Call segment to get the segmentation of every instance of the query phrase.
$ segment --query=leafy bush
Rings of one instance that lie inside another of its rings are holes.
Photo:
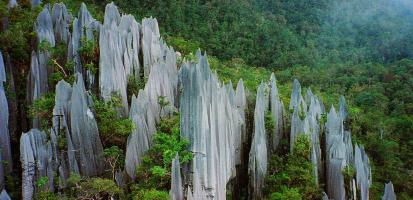
[[[139,190],[135,196],[132,198],[135,200],[167,200],[169,199],[169,195],[168,193],[164,191],[160,191],[155,189],[151,189],[145,190]]]
[[[96,199],[109,199],[113,197],[115,198],[121,196],[123,192],[121,188],[119,188],[113,180],[100,178],[92,178],[84,181],[80,182],[79,187],[76,191],[77,191],[77,198],[80,199],[85,199],[89,198]]]
[[[141,166],[137,169],[138,183],[139,188],[154,188],[162,190],[169,190],[171,178],[171,168],[172,160],[178,152],[181,164],[184,164],[188,162],[192,159],[192,153],[188,151],[189,141],[180,137],[179,124],[179,116],[174,116],[170,118],[162,118],[158,128],[158,132],[154,134],[153,142],[153,146],[149,149],[147,153],[143,158]]]
[[[104,155],[107,162],[111,166],[112,174],[112,179],[115,180],[115,174],[117,169],[119,169],[123,168],[125,160],[125,157],[122,149],[121,149],[117,146],[112,146],[112,147],[104,149]]]
[[[100,135],[104,138],[104,143],[109,141],[109,139],[113,140],[117,137],[123,138],[128,136],[132,132],[134,128],[134,124],[131,119],[121,117],[119,113],[120,110],[123,109],[121,99],[118,95],[113,95],[110,101],[106,102],[99,100],[95,97],[93,97],[94,101],[94,107],[96,115],[95,114],[96,118]]]
[[[311,145],[308,136],[304,135],[299,135],[295,143],[292,153],[285,156],[279,155],[273,155],[269,162],[268,175],[266,179],[266,187],[263,191],[269,195],[270,199],[301,199],[303,196],[306,199],[320,199],[321,192],[316,183],[315,177],[313,175],[313,167],[310,156],[311,150]]]
[[[264,120],[265,124],[265,128],[267,135],[272,135],[274,130],[275,125],[275,121],[274,120],[271,112],[267,111],[265,113],[265,118]]]
[[[38,119],[39,117],[41,129],[46,130],[52,126],[53,108],[54,108],[55,98],[55,94],[53,93],[49,93],[44,96],[40,97],[41,98],[35,100],[31,106],[29,108],[29,116],[33,118],[37,117]]]

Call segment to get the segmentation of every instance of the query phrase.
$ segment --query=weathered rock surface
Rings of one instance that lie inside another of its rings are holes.
[[[125,169],[128,175],[134,180],[136,176],[136,169],[141,163],[142,158],[145,153],[149,148],[152,140],[152,137],[156,130],[155,125],[155,115],[151,109],[150,103],[148,98],[146,94],[143,90],[140,90],[137,98],[133,95],[131,102],[130,116],[128,117],[132,120],[136,127],[129,137],[128,139],[126,152],[125,163]]]
[[[193,153],[193,158],[190,165],[190,172],[186,175],[193,179],[187,184],[192,185],[194,199],[225,199],[226,195],[226,183],[235,175],[236,153],[237,149],[240,145],[235,143],[240,141],[242,136],[241,132],[244,122],[235,103],[231,103],[227,87],[220,84],[216,76],[210,70],[206,55],[202,55],[198,50],[197,56],[199,60],[197,64],[189,62],[183,64],[180,70],[180,84],[182,92],[180,97],[181,137],[187,138],[190,142],[189,150]],[[239,98],[238,102],[245,98],[241,96],[242,92],[239,88]]]
[[[0,52],[0,190],[4,185],[4,176],[10,174],[12,170],[12,158],[10,140],[9,125],[8,127],[9,119],[9,112],[7,99],[6,97],[4,85],[6,81],[6,76],[5,67],[3,59],[2,52]]]
[[[370,166],[369,159],[366,154],[363,147],[356,144],[355,147],[355,151],[354,162],[356,174],[356,180],[358,189],[360,192],[361,196],[361,200],[368,200],[369,198],[369,189],[372,183],[371,170]]]
[[[18,6],[18,4],[16,0],[10,0],[7,6],[9,9],[13,8],[17,6]]]
[[[175,158],[172,161],[171,180],[171,185],[170,196],[172,200],[182,200],[184,199],[181,174],[180,168],[181,170],[179,159],[179,155],[177,154]]]
[[[284,125],[284,107],[283,103],[280,99],[276,83],[276,79],[274,75],[274,74],[271,75],[270,84],[270,108],[272,117],[274,121],[274,129],[272,134],[271,143],[271,147],[274,152],[277,148],[279,143],[283,135]]]
[[[262,191],[264,184],[265,176],[267,172],[267,139],[265,127],[265,113],[269,107],[267,107],[268,97],[264,94],[269,88],[262,82],[259,87],[257,92],[255,109],[254,116],[254,134],[253,138],[250,152],[249,157],[249,167],[248,171],[250,178],[250,193],[251,199],[262,199]]]
[[[64,3],[57,3],[53,5],[51,18],[52,16],[52,21],[54,33],[54,37],[57,43],[58,42],[62,42],[66,45],[70,39],[70,32],[69,30],[70,26],[71,16],[68,12]]]
[[[40,188],[37,188],[36,182],[39,178],[44,177],[48,177],[48,182],[49,184],[44,187],[48,188],[52,192],[54,188],[53,183],[54,172],[53,174],[52,151],[51,144],[47,141],[47,137],[45,133],[37,129],[33,129],[28,132],[22,134],[20,141],[20,157],[22,165],[23,172],[22,173],[22,196],[24,200],[28,200],[33,199],[35,192]]]
[[[139,59],[138,55],[140,46],[139,42],[140,40],[140,26],[132,16],[128,15],[120,15],[116,6],[113,3],[106,6],[105,13],[104,23],[100,31],[99,43],[100,51],[100,78],[99,83],[102,96],[104,100],[108,101],[114,93],[118,93],[122,99],[124,112],[126,116],[128,112],[128,105],[126,91],[128,77],[132,75],[138,78],[139,70]]]
[[[77,73],[77,80],[74,84],[71,99],[70,119],[71,129],[71,141],[73,145],[73,149],[68,149],[69,152],[75,150],[78,166],[81,174],[85,176],[93,176],[101,174],[104,170],[103,149],[99,136],[96,120],[90,108],[89,100],[90,98],[85,90],[83,79],[81,75]]]
[[[11,200],[10,196],[8,194],[6,191],[6,190],[3,189],[1,193],[0,194],[0,200]]]
[[[396,200],[396,194],[395,194],[392,182],[388,182],[390,183],[386,183],[385,186],[384,194],[382,198],[382,200]]]

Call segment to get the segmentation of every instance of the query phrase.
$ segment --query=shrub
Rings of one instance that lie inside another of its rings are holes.
[[[93,96],[94,103],[94,107],[96,115],[95,114],[96,118],[100,135],[104,138],[104,143],[108,141],[109,139],[113,140],[117,137],[123,138],[128,136],[132,132],[134,128],[134,124],[131,119],[121,117],[119,113],[120,110],[123,109],[121,99],[118,95],[113,95],[110,101],[106,102],[102,100],[97,99],[97,97]]]
[[[42,130],[46,130],[52,126],[53,108],[54,108],[55,98],[55,94],[53,93],[49,93],[35,100],[31,106],[29,108],[29,115],[31,118],[35,118],[35,117],[39,118],[40,122],[40,127]]]
[[[151,189],[145,190],[139,190],[135,196],[132,198],[135,200],[167,200],[169,199],[169,195],[168,193],[164,191],[160,191],[155,189]]]

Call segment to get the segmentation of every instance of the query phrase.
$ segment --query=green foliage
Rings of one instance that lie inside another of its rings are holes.
[[[127,90],[128,98],[128,102],[131,102],[132,95],[138,96],[137,95],[139,94],[139,90],[144,89],[146,80],[143,80],[138,78],[134,75],[129,75],[128,77]]]
[[[170,118],[162,118],[158,128],[158,132],[154,134],[153,142],[153,146],[148,150],[147,154],[143,157],[143,161],[137,172],[139,188],[155,188],[161,190],[169,190],[170,184],[170,177],[172,160],[178,152],[180,159],[180,163],[183,164],[188,163],[192,158],[192,153],[187,150],[189,144],[188,140],[180,137],[179,124],[179,116],[177,115]]]
[[[264,123],[265,121],[265,129],[268,135],[272,135],[273,131],[274,131],[275,123],[274,119],[271,112],[270,111],[266,111],[265,116]]]
[[[166,42],[170,45],[175,48],[175,50],[183,54],[184,55],[188,55],[195,52],[201,47],[199,43],[199,42],[188,40],[185,39],[181,37],[175,37],[169,36],[167,37],[166,38]]]
[[[37,193],[35,197],[36,200],[57,200],[61,199],[58,195],[52,192],[48,191],[41,191]]]
[[[277,155],[273,155],[269,162],[269,166],[268,175],[266,181],[266,187],[263,191],[272,199],[301,199],[303,196],[306,199],[319,199],[321,192],[316,183],[313,174],[313,167],[310,156],[311,150],[310,140],[307,135],[303,135],[298,136],[293,149],[293,153],[285,156]]]
[[[41,129],[46,130],[52,126],[53,108],[54,108],[55,98],[55,94],[53,93],[49,93],[35,100],[31,106],[29,108],[29,114],[32,118],[37,117],[38,117],[40,121]]]
[[[168,193],[164,191],[160,191],[155,189],[145,189],[137,191],[137,194],[132,198],[135,200],[167,200],[169,199],[169,195]]]
[[[272,200],[299,200],[303,199],[302,195],[300,194],[299,189],[295,188],[290,188],[283,186],[282,186],[280,192],[276,192],[272,193],[271,194],[269,199]]]
[[[107,139],[113,139],[113,137],[126,137],[132,132],[135,127],[133,122],[130,119],[121,117],[119,113],[120,110],[123,109],[121,99],[118,95],[114,94],[109,102],[105,102],[94,97],[94,107],[96,115],[96,119],[98,124],[98,128],[101,136]]]
[[[104,153],[105,159],[109,164],[111,168],[112,174],[112,179],[115,180],[115,176],[116,170],[123,168],[125,159],[125,157],[122,149],[121,149],[117,146],[112,146],[112,147],[104,149]]]
[[[99,62],[99,58],[98,54],[99,50],[98,46],[96,45],[97,41],[91,40],[89,40],[82,36],[81,41],[81,46],[78,50],[79,56],[80,54],[81,61],[84,66],[84,68],[90,71],[95,74],[96,72],[97,74],[97,70],[96,66],[98,66]]]
[[[98,199],[109,199],[112,197],[116,197],[114,198],[121,196],[123,192],[121,188],[119,188],[113,180],[100,178],[92,178],[84,181],[80,182],[79,187],[79,189],[77,189],[77,198],[83,199],[87,198]]]
[[[45,186],[48,182],[48,177],[46,176],[42,176],[44,177],[40,177],[36,182],[37,187],[41,187],[40,188]]]

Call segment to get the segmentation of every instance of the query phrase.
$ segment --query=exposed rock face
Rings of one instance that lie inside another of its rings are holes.
[[[290,152],[292,152],[293,151],[295,142],[298,135],[303,134],[307,134],[309,133],[309,129],[308,118],[306,117],[307,107],[307,106],[301,94],[301,86],[298,80],[295,79],[293,83],[293,88],[289,107],[290,111],[293,111],[293,113],[291,121],[290,142]]]
[[[361,200],[368,200],[369,198],[369,189],[372,183],[371,170],[369,160],[364,150],[363,146],[359,147],[356,143],[355,148],[355,157],[354,162],[356,173],[356,179],[358,190],[360,190],[361,198]]]
[[[69,44],[68,51],[68,57],[73,60],[75,65],[74,67],[74,71],[82,74],[86,79],[86,85],[88,89],[94,88],[95,84],[96,84],[95,79],[95,74],[89,69],[84,69],[87,67],[83,66],[87,63],[81,63],[81,59],[79,53],[80,48],[83,47],[85,42],[95,41],[95,33],[99,33],[101,25],[98,21],[93,18],[87,9],[86,5],[82,2],[78,15],[78,17],[73,20],[73,30],[71,39]]]
[[[124,107],[124,113],[128,114],[128,105],[126,93],[128,77],[132,75],[138,78],[140,69],[138,56],[140,47],[140,26],[136,21],[133,16],[129,15],[120,16],[117,8],[113,3],[106,6],[104,22],[100,32],[99,44],[100,50],[100,81],[99,83],[102,97],[106,100],[110,100],[110,99],[114,92],[119,94],[121,96]]]
[[[53,171],[59,175],[59,187],[62,188],[66,187],[66,181],[71,172],[85,176],[93,176],[102,174],[105,166],[103,158],[103,148],[98,133],[97,125],[93,114],[91,110],[91,98],[86,91],[83,82],[82,76],[78,73],[73,88],[69,84],[62,80],[56,86],[55,106],[53,110],[53,127],[50,132],[51,143],[51,147],[53,151]]]
[[[337,113],[334,107],[332,106],[328,115],[327,114],[326,133],[326,142],[325,146],[326,150],[327,184],[327,190],[330,198],[339,199],[354,198],[355,196],[360,196],[362,200],[369,200],[369,189],[372,183],[371,170],[368,158],[363,147],[360,147],[356,144],[354,148],[351,140],[351,133],[345,128],[344,123],[348,115],[346,109],[345,100],[342,96],[340,100],[339,112]],[[353,166],[356,173],[356,181],[352,180],[348,183],[344,183],[342,169],[347,166]],[[344,184],[348,184],[349,191],[345,191]],[[356,192],[359,191],[359,195]]]
[[[10,0],[8,4],[8,8],[10,9],[15,7],[19,5],[18,4],[16,0]]]
[[[4,65],[2,53],[0,51],[0,190],[4,185],[4,176],[11,173],[12,169],[12,159],[10,141],[9,126],[8,128],[9,118],[9,114],[7,98],[6,98],[4,85],[6,81],[5,65]]]
[[[71,20],[71,16],[68,12],[64,3],[57,3],[53,5],[51,18],[52,16],[52,22],[54,29],[54,35],[56,42],[62,42],[66,44],[67,44],[70,39],[70,35],[69,26]]]
[[[47,50],[43,49],[39,49],[37,52],[33,51],[31,59],[31,65],[28,85],[27,89],[28,89],[27,93],[28,103],[30,104],[40,97],[48,92],[48,65],[50,54]],[[55,46],[55,40],[53,28],[53,22],[49,10],[46,6],[38,16],[35,25],[35,30],[37,34],[39,44],[44,46],[42,48],[47,48],[48,46],[53,47]],[[39,128],[40,126],[39,120],[36,116],[33,120],[33,128]]]
[[[179,155],[177,154],[175,158],[172,161],[171,180],[171,186],[170,195],[172,200],[183,200],[184,198],[183,191],[181,174],[180,169]]]
[[[44,177],[49,177],[48,185],[44,186],[53,192],[53,175],[52,151],[51,144],[46,141],[46,134],[42,132],[37,129],[33,129],[28,132],[22,134],[20,141],[20,145],[21,161],[23,170],[22,177],[22,196],[24,200],[28,200],[33,199],[35,193],[38,189],[35,183],[39,178]]]
[[[143,61],[144,73],[144,77],[148,77],[152,67],[156,63],[161,59],[160,35],[157,19],[153,18],[147,18],[142,20],[142,36],[143,34],[142,43]]]
[[[125,169],[128,175],[134,180],[136,176],[136,168],[141,165],[141,160],[145,152],[149,149],[152,139],[152,137],[156,130],[155,125],[155,115],[152,110],[150,104],[149,100],[146,94],[143,90],[140,90],[137,98],[133,95],[131,102],[130,116],[129,117],[134,123],[136,127],[128,139],[125,161]]]
[[[3,189],[1,193],[0,194],[0,199],[3,200],[11,200],[11,199],[7,192],[5,192],[7,191]]]
[[[264,184],[265,176],[267,172],[267,145],[265,125],[264,119],[265,119],[264,115],[268,108],[267,106],[268,98],[264,93],[269,89],[263,82],[259,87],[257,92],[255,109],[254,116],[254,134],[251,148],[249,156],[249,168],[248,170],[250,178],[250,191],[251,199],[262,199],[262,191]]]
[[[33,8],[41,4],[41,0],[31,0],[31,2],[32,8]]]
[[[284,107],[283,103],[280,99],[276,83],[276,79],[274,75],[274,74],[271,75],[270,84],[270,108],[273,120],[274,120],[274,129],[272,134],[271,143],[272,150],[275,151],[277,148],[280,140],[283,135],[284,125]]]
[[[144,56],[153,57],[152,53],[158,55],[158,59],[148,65],[151,70],[147,77],[147,82],[144,89],[139,91],[138,97],[132,97],[131,106],[129,113],[129,117],[135,124],[135,129],[128,139],[125,164],[125,168],[128,175],[134,180],[136,175],[135,170],[140,165],[142,157],[151,145],[153,135],[156,131],[156,124],[160,122],[160,117],[164,116],[168,116],[172,114],[176,111],[178,92],[178,72],[176,62],[176,54],[174,50],[166,45],[159,37],[151,39],[156,40],[159,47],[156,51],[153,49]],[[140,69],[138,55],[140,47],[140,40],[139,35],[141,26],[137,23],[132,16],[126,15],[121,18],[120,26],[129,31],[127,38],[127,43],[124,60],[125,73],[138,78]],[[158,102],[160,97],[164,97],[169,104],[167,107],[161,107]],[[157,23],[145,28],[148,30],[158,30]],[[112,14],[108,14],[107,21],[114,20],[109,16],[117,16],[117,12],[112,12]],[[145,52],[143,43],[142,45],[142,51]],[[145,18],[142,23],[148,23]]]
[[[198,60],[197,64],[189,62],[184,64],[180,70],[180,85],[182,88],[182,93],[180,98],[181,136],[190,140],[190,150],[194,155],[190,167],[190,171],[187,175],[192,178],[192,186],[194,199],[225,199],[226,195],[226,185],[230,178],[235,175],[236,153],[237,149],[240,145],[235,143],[241,141],[240,137],[242,137],[241,131],[245,122],[243,121],[236,105],[231,102],[227,88],[219,83],[216,75],[212,73],[209,67],[206,55],[202,56],[199,50],[197,54]],[[242,89],[239,89],[239,98],[238,102],[246,97],[241,97]]]
[[[68,151],[76,150],[74,155],[76,156],[80,174],[87,176],[93,176],[101,174],[104,170],[103,149],[99,136],[97,124],[93,114],[89,107],[90,105],[90,98],[86,92],[81,74],[77,74],[77,82],[73,84],[73,89],[71,99],[70,119],[71,129],[71,141],[73,145],[73,149],[68,149]]]
[[[392,182],[388,182],[390,183],[386,183],[385,186],[384,194],[382,198],[382,200],[396,200],[396,194],[395,194]]]

